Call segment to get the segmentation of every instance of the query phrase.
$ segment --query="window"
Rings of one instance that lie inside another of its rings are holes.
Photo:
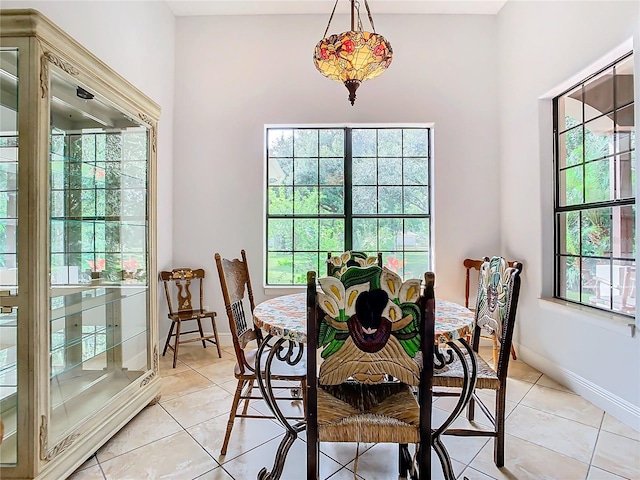
[[[629,54],[596,73],[553,100],[554,122],[556,183],[555,188],[555,297],[630,316],[635,315],[636,206],[635,139],[633,76],[633,55]]]
[[[266,285],[305,284],[307,270],[314,270],[325,276],[327,252],[340,253],[347,250],[363,251],[371,255],[382,252],[384,264],[405,278],[419,278],[430,266],[430,128],[341,128],[270,128],[266,129],[267,156],[266,221]]]

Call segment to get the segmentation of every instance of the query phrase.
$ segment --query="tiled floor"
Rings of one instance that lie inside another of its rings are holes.
[[[218,358],[214,348],[182,347],[177,369],[172,369],[169,356],[162,359],[163,394],[159,404],[147,407],[71,476],[72,480],[132,480],[166,478],[181,480],[254,480],[262,467],[271,467],[283,430],[277,423],[263,419],[236,419],[226,457],[219,456],[236,382],[233,377],[234,356],[231,349],[225,349],[222,360]],[[507,403],[506,467],[497,470],[493,462],[493,441],[479,437],[445,437],[456,474],[474,480],[497,479],[609,480],[640,479],[640,433],[622,423],[521,361],[510,363]],[[365,479],[370,480],[397,479],[397,446],[384,444],[360,445],[356,478],[353,473],[356,444],[322,444],[321,477],[333,480]],[[281,479],[286,480],[304,480],[306,450],[303,441],[297,441],[291,449]],[[442,420],[452,405],[452,398],[438,398],[434,405],[434,421]],[[253,401],[250,408],[263,412],[267,411],[263,402]],[[443,478],[434,456],[433,479]],[[476,421],[485,424],[487,419],[478,411]],[[463,415],[454,425],[469,425]],[[481,393],[490,401],[492,394]]]

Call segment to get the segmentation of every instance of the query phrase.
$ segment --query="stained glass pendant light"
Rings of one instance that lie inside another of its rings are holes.
[[[392,60],[393,50],[386,38],[376,33],[368,3],[364,0],[368,16],[373,32],[363,31],[362,22],[360,16],[360,4],[358,0],[349,0],[351,8],[351,30],[338,34],[327,35],[338,1],[336,0],[323,39],[316,45],[314,55],[314,64],[320,73],[330,79],[343,83],[349,91],[349,101],[354,105],[357,89],[363,81],[377,77],[387,69]]]

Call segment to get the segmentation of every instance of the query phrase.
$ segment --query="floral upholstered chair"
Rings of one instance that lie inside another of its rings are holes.
[[[368,267],[377,264],[381,269],[383,265],[382,258],[382,253],[378,252],[377,256],[368,256],[365,252],[357,251],[346,251],[336,256],[332,256],[332,252],[328,252],[327,257],[327,276],[340,277],[348,268],[353,266],[360,267]]]
[[[494,461],[497,467],[504,466],[505,418],[507,374],[520,287],[521,262],[514,262],[512,268],[503,257],[485,257],[480,271],[475,318],[475,324],[472,340],[472,349],[477,360],[478,374],[475,389],[489,389],[495,391],[495,409],[493,414],[474,391],[467,410],[467,418],[473,422],[475,403],[491,421],[493,426],[491,430],[452,429],[444,431],[444,435],[494,437]],[[448,387],[461,387],[463,383],[463,365],[457,360],[441,370],[436,370],[433,382],[433,386]],[[482,331],[495,337],[499,346],[498,359],[494,369],[477,354]],[[453,396],[459,393],[446,391],[433,393],[437,396]]]
[[[399,474],[404,477],[413,467],[407,444],[425,445],[418,452],[419,472],[430,471],[431,405],[430,384],[434,362],[426,362],[421,370],[422,358],[433,358],[435,303],[433,291],[434,275],[427,272],[424,293],[421,279],[402,280],[396,273],[375,266],[347,268],[339,278],[331,276],[320,278],[318,291],[314,272],[309,272],[307,290],[307,337],[308,417],[307,421],[308,467],[307,478],[318,478],[319,442],[399,443]],[[318,349],[322,359],[318,370],[316,363]],[[413,388],[418,388],[418,400],[414,394]]]

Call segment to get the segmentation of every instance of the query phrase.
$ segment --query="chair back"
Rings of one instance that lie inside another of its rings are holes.
[[[338,277],[345,272],[347,268],[354,266],[359,267],[366,267],[376,265],[383,268],[382,253],[378,252],[376,256],[368,256],[365,252],[359,251],[347,251],[333,257],[332,252],[327,252],[327,276],[333,276]]]
[[[254,366],[247,361],[243,350],[250,341],[255,340],[259,343],[261,339],[260,331],[253,326],[253,311],[255,306],[245,249],[241,253],[241,259],[229,260],[221,257],[219,253],[215,253],[215,259],[219,276],[222,292],[237,360],[240,372],[244,374],[245,370],[254,371]]]
[[[462,265],[466,268],[465,281],[465,307],[469,309],[470,287],[471,284],[470,279],[470,273],[472,269],[479,273],[484,261],[485,260],[465,258]],[[513,267],[516,262],[514,261],[509,261],[508,264],[509,267]]]
[[[191,313],[203,311],[203,280],[206,272],[202,269],[178,268],[170,271],[161,271],[159,276],[163,282],[165,293],[170,315]],[[197,283],[197,304],[194,309],[194,300],[192,295],[191,288],[193,283]]]
[[[424,318],[424,301],[421,293],[422,279],[410,279],[403,282],[400,276],[390,270],[373,265],[365,268],[350,267],[338,278],[331,276],[318,279],[321,290],[317,292],[317,303],[321,311],[316,324],[307,325],[312,333],[317,328],[317,343],[323,359],[318,376],[318,384],[323,385],[339,385],[349,380],[364,384],[375,384],[384,382],[389,374],[404,384],[417,386],[420,382],[420,371],[416,357],[421,347],[421,330]]]
[[[473,343],[473,350],[478,351],[480,333],[482,329],[495,336],[500,346],[499,358],[496,370],[499,378],[506,379],[507,370],[511,347],[520,287],[522,266],[521,262],[514,262],[512,267],[504,258],[496,256],[490,259],[486,256],[480,270],[476,307],[475,324]]]

